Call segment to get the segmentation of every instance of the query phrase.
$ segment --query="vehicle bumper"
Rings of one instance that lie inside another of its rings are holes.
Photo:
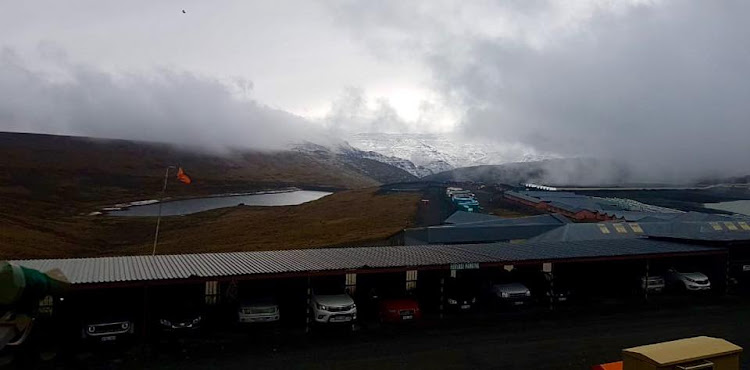
[[[129,332],[122,333],[107,333],[100,335],[86,335],[84,339],[88,342],[97,343],[113,343],[124,342],[133,337],[133,333]]]
[[[421,319],[421,313],[417,312],[411,314],[399,314],[397,313],[393,314],[389,313],[381,316],[381,321],[385,323],[404,323],[416,321]]]
[[[164,332],[180,333],[185,332],[191,332],[199,330],[202,326],[199,324],[195,324],[189,323],[191,324],[175,324],[167,326],[168,325],[160,325],[160,329]]]
[[[267,315],[248,315],[240,314],[238,318],[238,322],[243,324],[264,323],[270,323],[277,322],[281,319],[279,314]]]
[[[711,285],[710,284],[708,285],[686,285],[686,289],[690,291],[707,291],[711,289]]]
[[[357,318],[357,311],[339,312],[330,312],[322,311],[314,312],[314,321],[318,323],[335,324],[344,324],[354,322]]]
[[[474,308],[474,304],[468,303],[470,304],[446,304],[446,308],[448,311],[457,312],[466,312],[470,311]]]
[[[530,299],[526,298],[517,299],[511,298],[500,298],[498,301],[501,305],[511,307],[515,307],[524,306],[528,304]]]

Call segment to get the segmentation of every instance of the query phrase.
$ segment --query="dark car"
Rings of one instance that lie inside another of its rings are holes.
[[[538,304],[545,306],[552,304],[563,304],[570,300],[573,293],[569,283],[549,272],[536,272],[518,275],[522,282],[530,289],[532,300]]]
[[[199,302],[180,300],[165,302],[161,302],[156,313],[157,327],[162,333],[169,333],[173,334],[194,332],[200,329],[203,323],[203,307]]]
[[[457,312],[461,312],[470,311],[476,308],[477,298],[477,292],[476,288],[468,284],[458,282],[454,280],[449,280],[446,284],[444,294],[445,299],[444,302],[446,311]]]
[[[84,317],[81,329],[81,336],[84,340],[96,342],[122,342],[132,338],[135,332],[135,321],[130,314],[122,312],[116,312],[116,309],[111,311],[100,311],[97,313],[90,313]]]

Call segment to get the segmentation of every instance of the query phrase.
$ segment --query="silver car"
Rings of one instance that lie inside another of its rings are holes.
[[[268,298],[262,298],[260,299],[250,300],[241,303],[238,310],[238,323],[265,323],[276,322],[280,320],[280,310],[274,299]]]
[[[496,284],[492,285],[490,289],[492,296],[496,303],[500,303],[505,305],[518,306],[526,304],[531,296],[530,290],[523,284],[515,282],[516,283]]]
[[[310,306],[314,321],[318,323],[349,323],[357,319],[357,308],[352,298],[347,294],[336,294],[332,295],[314,294],[311,298]]]
[[[707,291],[711,289],[711,284],[707,276],[699,272],[680,272],[673,269],[665,273],[665,278],[668,283],[673,286],[685,289],[689,291]]]
[[[665,279],[661,276],[650,276],[646,277],[641,277],[641,289],[650,292],[661,292],[665,287]]]

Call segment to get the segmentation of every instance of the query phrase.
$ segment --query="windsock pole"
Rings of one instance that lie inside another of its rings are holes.
[[[157,221],[154,239],[152,252],[152,256],[156,255],[155,254],[158,241],[159,232],[160,226],[160,222],[162,210],[162,205],[166,190],[168,182],[169,169],[175,168],[175,166],[167,166],[165,174],[163,186],[158,205]]]

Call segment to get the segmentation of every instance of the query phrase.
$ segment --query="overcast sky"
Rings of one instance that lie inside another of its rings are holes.
[[[323,126],[327,133],[374,132],[456,132],[483,140],[519,143],[562,156],[619,157],[648,173],[670,177],[750,173],[750,103],[750,46],[749,1],[546,1],[540,0],[470,1],[431,0],[417,1],[186,1],[0,1],[0,129],[131,138],[176,137],[181,140],[206,140],[212,144],[272,147],[282,141],[308,137]]]

